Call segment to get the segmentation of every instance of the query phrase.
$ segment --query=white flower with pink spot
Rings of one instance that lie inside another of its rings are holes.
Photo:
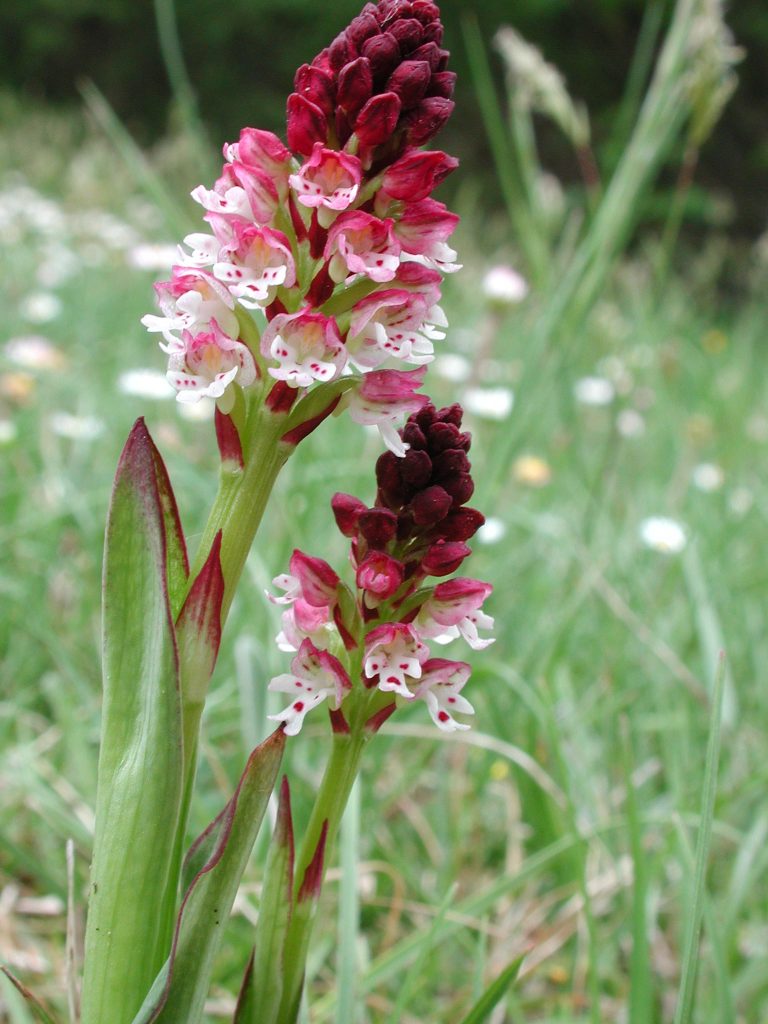
[[[474,715],[474,709],[467,699],[462,696],[461,692],[471,673],[471,666],[466,663],[437,658],[428,660],[423,664],[419,684],[411,696],[425,701],[429,712],[434,722],[442,731],[449,732],[469,729],[469,725],[457,721],[452,717],[456,713]]]
[[[326,651],[318,649],[309,639],[304,639],[298,653],[291,663],[291,672],[274,677],[267,686],[270,691],[290,694],[293,698],[291,704],[278,714],[268,716],[271,720],[283,723],[285,735],[294,736],[300,731],[306,714],[325,700],[330,700],[331,708],[338,709],[351,686],[348,674],[339,660]]]
[[[329,263],[329,272],[332,279],[337,282],[345,281],[349,276],[361,274],[378,283],[391,281],[395,276],[400,265],[401,246],[393,234],[393,221],[389,219],[382,220],[362,211],[350,211],[340,215],[330,228],[323,256]]]
[[[429,294],[401,289],[389,289],[373,293],[357,303],[353,309],[347,343],[351,361],[362,370],[377,368],[391,358],[415,365],[430,363],[434,357],[434,341],[445,338],[446,317],[437,303],[439,292],[436,288]]]
[[[367,679],[378,679],[377,688],[382,691],[395,693],[408,700],[413,700],[415,695],[408,686],[406,679],[417,680],[422,676],[422,666],[429,656],[429,650],[420,640],[416,630],[410,625],[398,622],[384,624],[375,628],[366,636],[363,669]]]
[[[194,333],[207,329],[215,319],[223,333],[236,338],[240,330],[234,311],[234,302],[227,289],[206,271],[189,267],[175,266],[172,271],[172,280],[157,283],[155,287],[158,303],[164,316],[146,314],[140,321],[150,333],[161,333],[170,347],[179,347],[181,331]]]
[[[353,203],[357,195],[362,177],[362,165],[357,157],[341,152],[325,148],[321,142],[316,142],[311,155],[297,173],[290,175],[289,182],[296,194],[298,202],[305,206],[318,209],[321,224],[327,228],[335,214],[345,210]]]
[[[278,361],[278,367],[270,367],[268,371],[271,376],[293,387],[309,387],[314,381],[326,382],[334,379],[340,375],[347,362],[347,354],[334,319],[313,312],[301,311],[293,314],[279,314],[272,319],[262,336],[261,351],[264,356]]]
[[[167,378],[169,382],[177,391],[177,401],[184,403],[194,403],[205,397],[223,399],[228,387],[235,379],[244,388],[256,380],[256,369],[252,354],[246,346],[225,334],[214,318],[211,322],[209,331],[193,334],[187,330],[169,346],[162,346],[169,355]],[[220,406],[225,413],[231,406],[231,396],[227,396]]]
[[[458,577],[437,585],[432,594],[421,607],[415,621],[420,635],[441,644],[447,643],[461,635],[473,650],[484,650],[494,642],[494,638],[484,638],[479,635],[479,628],[493,628],[495,619],[482,611],[482,604],[492,591],[492,586],[479,580]]]
[[[274,289],[281,285],[292,286],[295,282],[295,267],[289,240],[283,233],[237,220],[233,223],[234,238],[222,254],[226,259],[215,262],[213,268],[214,276],[227,287],[231,295],[245,308],[252,309],[262,306],[274,297]]]
[[[412,371],[376,370],[364,375],[356,388],[351,389],[345,397],[350,416],[356,422],[366,425],[375,425],[387,447],[397,455],[403,457],[409,446],[400,437],[395,424],[407,415],[422,408],[429,400],[426,395],[414,393],[423,382],[426,368],[421,367]]]

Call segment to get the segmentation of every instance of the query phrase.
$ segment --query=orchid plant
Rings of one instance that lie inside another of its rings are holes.
[[[430,194],[458,162],[441,151],[423,149],[451,114],[454,74],[447,70],[438,6],[428,0],[382,0],[365,8],[325,50],[298,70],[287,106],[287,146],[274,134],[248,126],[224,149],[225,165],[213,187],[193,190],[209,231],[187,235],[169,278],[156,286],[160,314],[142,318],[168,357],[168,378],[182,404],[212,397],[221,463],[219,492],[191,566],[169,477],[142,420],[135,424],[118,467],[107,527],[104,578],[104,702],[95,833],[81,999],[73,1017],[85,1024],[199,1021],[226,920],[278,775],[283,748],[323,703],[328,708],[330,753],[312,814],[295,853],[288,781],[283,780],[254,941],[234,1019],[241,1024],[289,1024],[297,1019],[310,937],[326,861],[367,742],[399,707],[422,703],[440,731],[466,730],[473,707],[464,695],[470,664],[436,656],[433,649],[460,636],[476,651],[493,642],[480,633],[494,623],[482,609],[491,586],[457,575],[484,516],[467,505],[474,490],[460,405],[437,409],[419,389],[447,322],[439,304],[442,275],[459,269],[448,240],[459,219]],[[229,607],[276,477],[298,444],[331,414],[346,414],[358,424],[377,425],[386,448],[377,461],[375,499],[370,507],[356,497],[337,493],[330,502],[337,527],[350,542],[352,573],[347,583],[326,560],[295,550],[270,599],[283,609],[278,645],[286,654],[286,670],[267,684],[287,698],[274,733],[252,753],[229,804],[184,855],[202,712]]]

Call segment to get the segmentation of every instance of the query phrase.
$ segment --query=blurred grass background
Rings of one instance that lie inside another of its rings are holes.
[[[332,875],[312,968],[311,1022],[458,1021],[482,982],[526,952],[520,980],[492,1021],[647,1023],[682,1019],[680,989],[697,981],[694,1021],[751,1024],[768,1016],[765,565],[760,555],[768,507],[764,298],[768,275],[765,229],[765,109],[754,103],[768,28],[762,11],[741,7],[730,20],[749,53],[738,69],[742,84],[701,155],[695,187],[681,193],[679,174],[695,106],[685,83],[696,56],[684,38],[641,142],[653,167],[640,183],[632,159],[614,186],[637,118],[626,83],[644,4],[530,2],[513,9],[488,3],[479,14],[446,3],[447,41],[464,71],[456,125],[439,142],[464,158],[446,196],[464,219],[455,240],[466,269],[446,280],[444,304],[452,327],[428,383],[435,402],[467,402],[478,506],[491,522],[475,545],[471,573],[494,583],[498,642],[474,660],[475,729],[444,743],[417,709],[397,716],[372,748],[359,795],[361,824],[345,834],[346,880]],[[163,359],[138,323],[175,240],[199,215],[184,195],[218,160],[169,96],[150,5],[37,3],[32,19],[6,4],[0,15],[6,89],[0,104],[0,286],[5,314],[0,345],[0,957],[53,1006],[63,1008],[65,840],[76,841],[78,913],[82,916],[91,835],[98,734],[100,561],[104,518],[115,461],[133,419],[143,414],[168,463],[192,547],[214,492],[217,459],[210,420],[184,418],[162,386]],[[304,443],[282,476],[228,626],[208,708],[194,830],[216,814],[264,726],[264,682],[286,664],[272,642],[279,618],[262,593],[296,545],[343,564],[344,545],[332,525],[328,499],[338,488],[372,500],[377,439],[334,419]],[[207,5],[184,4],[179,33],[207,135],[217,145],[245,123],[277,128],[294,66],[313,55],[357,5]],[[489,33],[504,20],[541,45],[591,111],[590,147],[604,184],[582,186],[573,139],[520,100],[521,81],[505,79]],[[210,1021],[230,1018],[258,904],[258,857],[238,903],[209,1006]],[[721,757],[705,889],[695,886],[694,847],[710,816],[702,797],[718,652],[727,649]],[[325,749],[319,724],[288,752],[298,820],[306,815]],[[522,303],[493,300],[483,279],[497,265],[512,265],[530,281]],[[642,94],[673,11],[652,3],[659,19],[640,78]],[[2,980],[0,1018],[15,1024],[32,1018]],[[700,903],[704,921],[701,949],[693,964],[683,954]],[[339,891],[360,899],[360,912],[335,923]],[[656,515],[673,520],[659,541],[642,524]],[[357,966],[340,991],[336,966]],[[84,109],[74,84],[91,76]],[[697,5],[680,0],[675,17]]]

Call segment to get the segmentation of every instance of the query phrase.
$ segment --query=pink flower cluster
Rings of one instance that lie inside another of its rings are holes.
[[[245,389],[268,382],[281,401],[266,399],[268,408],[285,410],[284,388],[294,389],[294,400],[308,388],[351,376],[345,400],[355,421],[380,425],[386,442],[401,455],[406,449],[391,424],[426,401],[413,393],[423,376],[402,366],[422,367],[432,359],[434,342],[443,338],[447,322],[439,304],[442,274],[458,268],[448,241],[459,219],[430,194],[458,163],[444,152],[420,150],[448,118],[454,75],[444,69],[449,54],[440,48],[442,32],[437,5],[421,0],[382,0],[368,5],[330,47],[296,73],[296,90],[288,101],[287,146],[273,133],[244,127],[237,142],[224,146],[225,165],[213,188],[197,187],[191,195],[202,207],[210,232],[187,235],[169,280],[155,285],[161,314],[142,318],[148,331],[161,333],[169,357],[168,378],[182,402],[215,397],[223,413],[233,405],[233,385]]]
[[[410,436],[411,446],[400,460],[385,452],[376,468],[379,487],[376,503],[370,508],[353,496],[338,493],[331,502],[338,527],[351,541],[351,559],[355,574],[354,594],[326,561],[294,550],[287,573],[272,581],[282,593],[269,599],[285,607],[277,642],[282,650],[296,652],[290,672],[273,678],[269,689],[291,694],[291,703],[273,719],[284,724],[287,735],[298,733],[308,712],[327,698],[334,713],[334,728],[340,727],[348,700],[374,689],[395,698],[385,709],[394,710],[396,704],[424,700],[435,724],[445,732],[469,727],[453,716],[474,711],[461,692],[471,672],[468,663],[432,656],[429,644],[446,644],[461,636],[473,650],[482,650],[494,641],[479,632],[493,626],[493,619],[481,609],[492,586],[469,577],[453,577],[431,585],[428,577],[445,577],[457,570],[470,551],[465,542],[483,522],[482,514],[464,505],[473,491],[467,453],[471,437],[462,431],[460,406],[437,410],[430,404],[412,415],[399,437]],[[404,475],[394,482],[390,459]]]

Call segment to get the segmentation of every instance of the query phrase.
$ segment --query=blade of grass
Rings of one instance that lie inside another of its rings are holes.
[[[626,808],[633,867],[632,934],[632,949],[630,967],[629,1024],[653,1024],[653,986],[648,939],[647,915],[648,873],[647,857],[643,848],[643,834],[639,814],[637,798],[632,776],[635,760],[631,732],[626,717],[621,720],[622,753],[626,793]]]
[[[88,111],[110,141],[139,186],[156,205],[164,220],[166,229],[174,236],[183,236],[193,229],[196,221],[180,207],[175,198],[120,120],[104,96],[93,82],[85,80],[80,82],[78,88]]]
[[[701,820],[696,843],[691,907],[688,914],[683,953],[679,991],[674,1020],[674,1024],[691,1024],[698,962],[699,939],[705,896],[705,876],[711,837],[716,793],[722,722],[722,708],[726,677],[725,658],[721,653],[715,681],[706,754],[701,809]]]
[[[512,147],[510,146],[506,122],[500,107],[483,40],[476,17],[467,16],[462,21],[467,55],[477,97],[496,168],[498,181],[517,242],[523,252],[531,276],[538,285],[544,282],[548,272],[548,257],[542,242],[542,237],[521,198],[524,194]]]
[[[359,928],[358,872],[360,828],[360,784],[359,777],[353,785],[340,828],[340,862],[341,872],[339,910],[336,986],[338,991],[338,1002],[336,1010],[336,1024],[353,1024],[361,1018],[356,1006],[357,994],[357,952]]]
[[[416,956],[400,985],[397,1000],[388,1020],[388,1024],[400,1024],[405,1009],[409,1002],[419,980],[423,978],[425,973],[424,969],[427,958],[432,950],[436,938],[441,929],[444,920],[445,914],[454,898],[456,887],[454,883],[446,893],[426,934],[422,935]]]
[[[463,1019],[462,1024],[480,1024],[485,1021],[491,1012],[499,1003],[517,977],[524,958],[520,956],[506,967],[489,986],[467,1016]]]

